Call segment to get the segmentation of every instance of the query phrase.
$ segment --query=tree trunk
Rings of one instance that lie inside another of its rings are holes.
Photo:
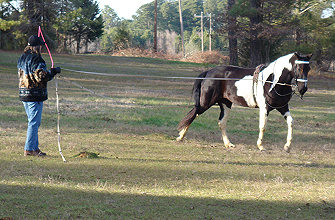
[[[260,64],[262,63],[262,42],[258,37],[259,29],[259,25],[262,21],[262,17],[260,14],[259,10],[261,6],[260,0],[250,0],[250,4],[251,8],[252,9],[257,11],[250,16],[250,65],[251,67],[255,67]]]
[[[229,48],[229,57],[230,59],[229,64],[232,65],[238,65],[238,58],[237,41],[235,29],[236,27],[236,16],[230,13],[235,3],[235,0],[228,0],[227,8],[228,14],[228,30]]]
[[[77,42],[76,53],[79,54],[80,50],[80,45],[81,41],[80,43],[81,39],[80,37],[81,36],[77,37],[77,41],[76,44]]]
[[[30,35],[35,35],[38,29],[38,26],[41,25],[41,16],[42,18],[41,9],[42,2],[38,0],[33,0],[35,1],[29,0],[25,0],[23,3],[24,7],[26,11],[26,15],[29,21],[29,24],[27,28],[27,33],[30,37]]]
[[[66,35],[64,35],[63,40],[63,44],[64,52],[68,51],[67,50],[67,39]]]
[[[155,10],[154,14],[155,12],[154,19],[154,44],[153,48],[154,52],[157,52],[157,0],[155,0]]]
[[[86,38],[85,45],[85,53],[88,53],[88,44],[89,42]]]

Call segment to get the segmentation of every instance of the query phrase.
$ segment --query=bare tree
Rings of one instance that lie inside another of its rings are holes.
[[[180,23],[181,33],[182,47],[183,55],[185,58],[185,49],[184,38],[183,23],[182,11],[181,0],[179,0],[179,7]]]
[[[227,21],[228,29],[229,49],[229,53],[230,63],[232,65],[238,65],[238,57],[237,40],[235,28],[236,28],[236,15],[232,15],[231,11],[235,3],[235,0],[228,0],[227,9],[228,13],[228,17]]]

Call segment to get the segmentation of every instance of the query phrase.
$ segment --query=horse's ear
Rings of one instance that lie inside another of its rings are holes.
[[[313,55],[313,53],[309,53],[311,54],[307,54],[306,56],[308,59],[309,61]]]
[[[294,52],[294,55],[299,59],[301,57],[299,53],[300,52]]]

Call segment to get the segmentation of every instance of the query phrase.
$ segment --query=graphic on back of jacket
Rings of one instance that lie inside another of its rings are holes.
[[[43,59],[39,54],[29,53],[31,52],[27,52],[22,54],[18,61],[17,68],[18,66],[19,86],[19,96],[21,101],[44,101],[48,99],[47,88],[47,82],[52,79],[54,75],[47,70],[45,61]]]

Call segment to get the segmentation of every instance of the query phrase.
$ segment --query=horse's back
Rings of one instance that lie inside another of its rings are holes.
[[[212,69],[208,71],[205,78],[202,82],[201,91],[203,91],[203,95],[202,98],[208,102],[210,97],[210,103],[218,102],[226,99],[235,104],[247,107],[255,107],[256,103],[254,102],[253,93],[253,74],[256,68],[246,68],[228,65],[229,66],[219,66]],[[217,80],[212,78],[221,78]]]
[[[253,75],[255,68],[246,68],[235,66],[229,65],[225,65],[223,66],[218,66],[208,71],[207,72],[206,78],[229,78],[240,79],[247,75]]]

